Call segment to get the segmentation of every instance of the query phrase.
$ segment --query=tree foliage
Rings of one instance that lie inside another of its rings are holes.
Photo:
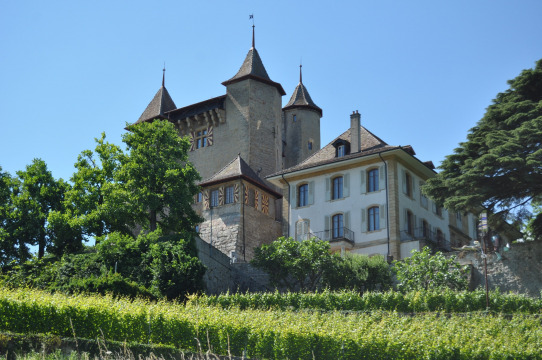
[[[194,183],[201,178],[197,171],[188,160],[189,140],[179,137],[173,124],[168,121],[156,120],[151,123],[143,123],[130,127],[130,132],[123,134],[123,140],[127,146],[129,153],[123,161],[119,174],[119,178],[122,183],[120,197],[125,199],[137,223],[153,231],[159,227],[166,232],[176,232],[192,228],[201,220],[191,207],[193,196],[199,192],[199,187]]]
[[[427,246],[421,252],[414,250],[411,252],[412,256],[399,261],[394,261],[394,268],[398,282],[397,289],[404,292],[422,290],[436,290],[443,289],[466,290],[468,286],[466,270],[455,261],[455,255],[447,258],[440,251],[433,255]]]
[[[487,109],[483,118],[469,131],[466,142],[460,143],[459,147],[454,150],[454,154],[447,156],[440,167],[442,171],[434,178],[427,181],[424,192],[446,208],[453,210],[473,210],[482,207],[492,213],[503,215],[512,215],[520,221],[529,213],[529,206],[532,201],[540,201],[542,196],[542,60],[538,60],[534,69],[525,70],[517,77],[509,82],[510,88],[503,93],[499,93]]]
[[[302,241],[297,241],[291,238],[281,237],[269,245],[263,245],[256,249],[254,258],[251,263],[255,266],[267,272],[273,285],[286,288],[291,291],[313,291],[323,288],[334,290],[348,289],[360,292],[365,290],[384,289],[390,289],[392,282],[392,276],[389,267],[382,256],[369,257],[365,255],[347,254],[344,258],[330,252],[330,247],[328,242],[318,240],[314,238]]]

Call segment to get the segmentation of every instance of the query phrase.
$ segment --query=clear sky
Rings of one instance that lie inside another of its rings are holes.
[[[251,45],[251,24],[248,14],[253,14],[256,26],[256,47],[272,80],[281,83],[287,93],[282,100],[286,104],[299,80],[299,62],[303,62],[303,81],[315,103],[323,109],[321,128],[322,146],[349,128],[349,113],[359,109],[364,126],[391,145],[412,145],[421,161],[431,160],[437,165],[465,138],[468,130],[476,124],[493,98],[508,87],[506,82],[542,58],[542,0],[518,0],[388,1],[246,1],[242,0],[158,1],[40,1],[0,0],[0,166],[13,175],[37,157],[44,159],[55,177],[70,178],[77,156],[82,150],[94,148],[94,139],[105,131],[109,141],[120,145],[125,124],[136,121],[161,85],[162,67],[166,64],[166,86],[177,106],[181,107],[224,94],[226,89],[221,83],[236,74]]]

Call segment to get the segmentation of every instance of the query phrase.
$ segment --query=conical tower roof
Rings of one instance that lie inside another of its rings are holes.
[[[156,118],[160,118],[162,119],[166,118],[165,113],[169,111],[173,110],[177,108],[174,102],[168,92],[165,86],[165,68],[164,73],[162,81],[162,86],[155,95],[142,114],[135,124],[151,120]]]
[[[253,79],[267,84],[276,87],[281,95],[285,95],[286,94],[281,84],[275,82],[271,80],[265,68],[257,50],[254,45],[254,31],[253,34],[253,46],[249,51],[241,67],[235,76],[230,79],[223,82],[222,84],[226,86],[246,79]]]
[[[302,80],[301,65],[300,67],[300,82],[296,87],[289,101],[283,109],[283,110],[287,110],[297,108],[306,108],[310,109],[319,113],[320,117],[322,117],[322,109],[317,106],[312,100],[306,87],[303,85]]]

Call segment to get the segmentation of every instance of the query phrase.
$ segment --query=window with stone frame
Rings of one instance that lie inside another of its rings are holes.
[[[367,230],[369,231],[373,231],[380,230],[380,210],[378,206],[373,206],[368,209],[368,226]]]
[[[309,184],[303,184],[298,186],[298,202],[297,206],[300,207],[307,206],[308,204],[309,188]]]
[[[234,203],[234,187],[233,185],[231,186],[227,186],[225,189],[225,204],[229,204]]]
[[[195,145],[196,149],[202,148],[207,146],[207,129],[201,129],[203,130],[196,131],[195,141]]]
[[[333,186],[332,199],[334,200],[343,198],[343,179],[342,175],[337,177],[333,178],[332,182]]]
[[[217,189],[212,189],[210,195],[210,204],[211,208],[217,207],[219,204],[219,190]]]
[[[414,217],[413,213],[409,210],[407,210],[406,213],[406,233],[410,235],[414,235]]]
[[[368,171],[367,175],[368,179],[367,184],[367,192],[374,192],[379,190],[379,169],[372,169]]]
[[[344,236],[344,217],[342,213],[338,214],[335,214],[332,218],[332,239],[343,238]]]

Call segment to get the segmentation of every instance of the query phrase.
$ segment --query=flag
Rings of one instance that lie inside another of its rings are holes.
[[[253,14],[250,14],[249,17],[249,19],[253,19]]]

